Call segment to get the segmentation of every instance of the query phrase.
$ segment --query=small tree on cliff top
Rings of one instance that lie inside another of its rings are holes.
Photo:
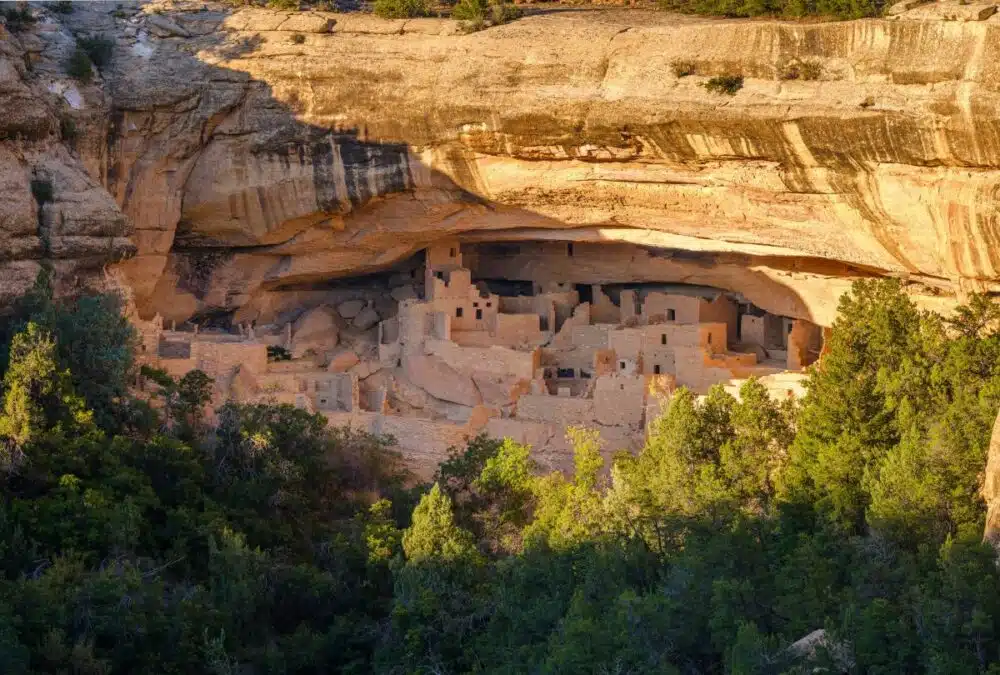
[[[374,13],[380,17],[390,19],[411,18],[429,15],[429,6],[426,0],[376,0],[374,4]]]

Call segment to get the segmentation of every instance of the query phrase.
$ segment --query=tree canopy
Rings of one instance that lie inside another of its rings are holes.
[[[917,310],[894,281],[867,281],[844,297],[824,357],[810,372],[803,400],[774,401],[760,382],[749,379],[735,397],[716,387],[706,397],[678,390],[638,453],[613,453],[592,430],[569,429],[575,469],[567,475],[539,470],[527,445],[478,437],[443,463],[431,485],[407,483],[391,440],[327,426],[325,418],[288,406],[227,404],[211,411],[209,379],[196,371],[177,381],[158,370],[135,371],[132,335],[113,297],[55,301],[42,284],[0,325],[2,490],[0,505],[0,670],[4,673],[632,673],[1000,673],[1000,580],[995,551],[981,541],[985,510],[979,496],[991,427],[1000,407],[1000,314],[992,300],[977,296],[947,319]]]

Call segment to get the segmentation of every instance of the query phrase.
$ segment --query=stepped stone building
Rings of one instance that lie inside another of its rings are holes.
[[[541,465],[568,470],[573,462],[564,431],[571,425],[598,429],[609,452],[641,446],[647,425],[654,420],[674,389],[683,385],[700,394],[720,383],[735,390],[749,376],[759,376],[779,397],[797,392],[796,373],[818,357],[822,342],[821,329],[807,322],[771,315],[718,290],[675,291],[625,287],[609,293],[600,285],[579,286],[568,283],[534,283],[517,293],[497,292],[488,280],[474,281],[458,241],[446,241],[425,250],[422,288],[396,286],[391,292],[395,311],[376,312],[372,300],[344,302],[335,310],[318,306],[282,326],[240,327],[238,333],[165,330],[160,319],[140,323],[144,360],[178,377],[197,367],[215,378],[217,400],[286,402],[325,415],[333,424],[354,426],[370,432],[392,434],[417,473],[428,477],[451,448],[482,432],[531,444]],[[288,361],[267,356],[269,345],[275,354],[295,356]]]

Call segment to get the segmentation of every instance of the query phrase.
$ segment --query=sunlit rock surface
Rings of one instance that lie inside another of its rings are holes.
[[[933,10],[923,6],[889,19],[815,24],[703,19],[615,9],[550,12],[467,35],[452,21],[432,19],[385,21],[361,14],[294,13],[152,2],[137,12],[94,3],[66,18],[72,29],[104,32],[117,38],[115,60],[104,74],[109,110],[102,161],[84,152],[86,164],[108,188],[134,226],[138,256],[123,266],[142,311],[182,319],[197,313],[240,308],[267,290],[297,288],[385,268],[446,235],[481,240],[552,239],[588,242],[629,242],[646,250],[695,252],[669,282],[696,271],[698,283],[749,287],[748,297],[765,307],[776,286],[786,313],[828,324],[840,290],[855,276],[891,274],[907,280],[913,293],[932,306],[945,306],[955,293],[996,287],[1000,262],[996,213],[1000,136],[997,118],[1000,29],[999,17]],[[745,86],[733,97],[709,93],[703,86],[710,75],[742,72]],[[809,60],[821,66],[818,81],[783,80],[788,64]],[[697,74],[678,79],[671,65],[676,60],[694,61]]]

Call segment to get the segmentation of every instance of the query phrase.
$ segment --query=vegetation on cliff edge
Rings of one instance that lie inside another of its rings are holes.
[[[856,19],[881,15],[889,3],[884,0],[658,0],[659,6],[664,10],[713,16],[742,17],[773,16],[777,17],[798,18],[815,16],[839,19]]]

